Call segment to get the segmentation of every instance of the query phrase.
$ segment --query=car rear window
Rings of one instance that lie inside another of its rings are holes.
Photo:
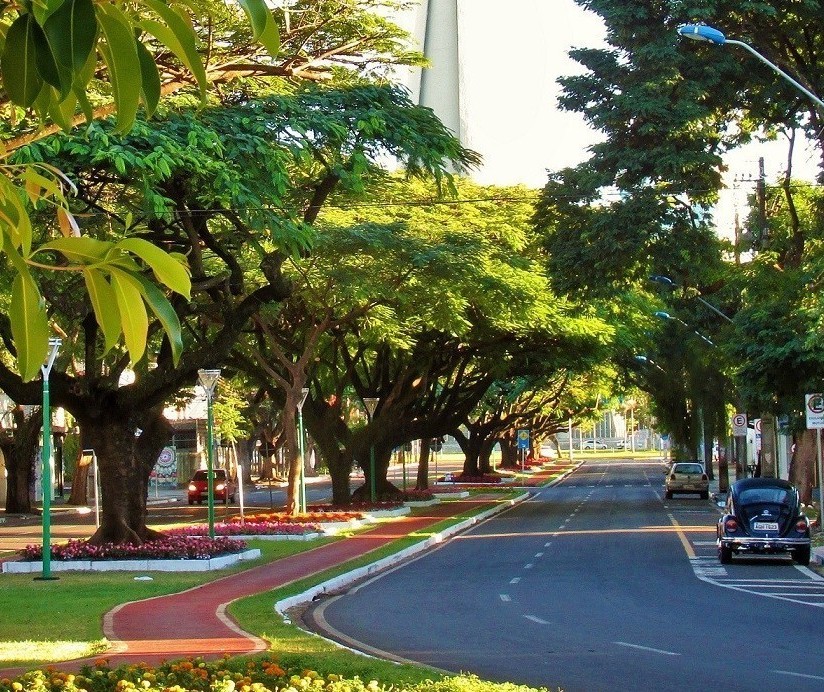
[[[778,487],[764,487],[758,488],[746,489],[740,493],[739,500],[741,504],[775,503],[780,504],[788,504],[791,499],[791,492],[784,488]]]
[[[699,475],[704,473],[703,465],[696,463],[676,463],[673,468],[673,473],[688,474],[695,474]]]

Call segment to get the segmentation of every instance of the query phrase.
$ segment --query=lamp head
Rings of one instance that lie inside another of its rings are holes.
[[[298,401],[297,407],[299,412],[302,411],[303,406],[309,392],[309,387],[305,387],[301,389],[301,394]]]
[[[211,397],[215,389],[217,383],[220,377],[221,369],[200,369],[198,372],[198,378],[201,385],[206,391],[208,396]]]
[[[379,402],[379,399],[375,397],[363,397],[363,402],[369,416],[370,422],[374,414],[376,409]]]
[[[670,278],[666,276],[660,275],[651,275],[648,279],[652,282],[658,283],[670,287],[675,287],[675,282]]]
[[[668,313],[664,311],[657,311],[653,314],[660,319],[669,320],[673,319],[673,317]]]
[[[677,31],[679,35],[690,39],[712,43],[718,45],[723,45],[726,41],[725,35],[719,30],[709,26],[701,24],[690,24],[679,27]]]

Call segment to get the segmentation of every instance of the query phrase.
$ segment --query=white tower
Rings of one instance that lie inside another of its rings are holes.
[[[432,67],[414,70],[402,78],[415,101],[433,109],[444,124],[458,137],[463,145],[482,154],[484,165],[475,177],[482,183],[510,184],[521,182],[540,187],[545,181],[545,169],[572,165],[586,158],[582,148],[594,140],[593,134],[576,114],[559,113],[556,107],[557,77],[581,69],[565,55],[572,46],[600,45],[603,27],[599,19],[570,0],[510,0],[505,4],[498,0],[419,0],[419,5],[395,20],[415,37]]]

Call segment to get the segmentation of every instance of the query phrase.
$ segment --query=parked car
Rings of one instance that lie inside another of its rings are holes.
[[[698,493],[702,499],[709,499],[709,480],[702,463],[697,461],[673,463],[666,473],[665,484],[665,494],[668,499],[673,498],[674,494]]]
[[[717,524],[717,545],[719,561],[723,564],[730,563],[735,554],[790,554],[795,562],[802,565],[809,564],[811,549],[809,521],[803,513],[797,489],[786,480],[759,477],[739,480],[730,487],[724,514]]]
[[[603,449],[608,449],[608,445],[600,441],[593,439],[588,439],[583,441],[583,448],[588,450]]]
[[[213,469],[214,476],[213,487],[214,501],[226,504],[235,501],[236,487],[235,483],[228,477],[225,469]],[[199,504],[208,500],[208,491],[207,470],[197,470],[188,485],[188,502],[190,506],[196,502]]]

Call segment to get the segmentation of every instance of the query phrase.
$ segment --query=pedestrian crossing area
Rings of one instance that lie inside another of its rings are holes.
[[[691,566],[696,577],[715,586],[753,594],[759,596],[817,607],[824,608],[824,577],[807,567],[790,563],[782,564],[770,557],[770,565],[757,563],[769,561],[764,559],[749,559],[739,564],[721,565],[715,555],[701,555],[690,559]]]

